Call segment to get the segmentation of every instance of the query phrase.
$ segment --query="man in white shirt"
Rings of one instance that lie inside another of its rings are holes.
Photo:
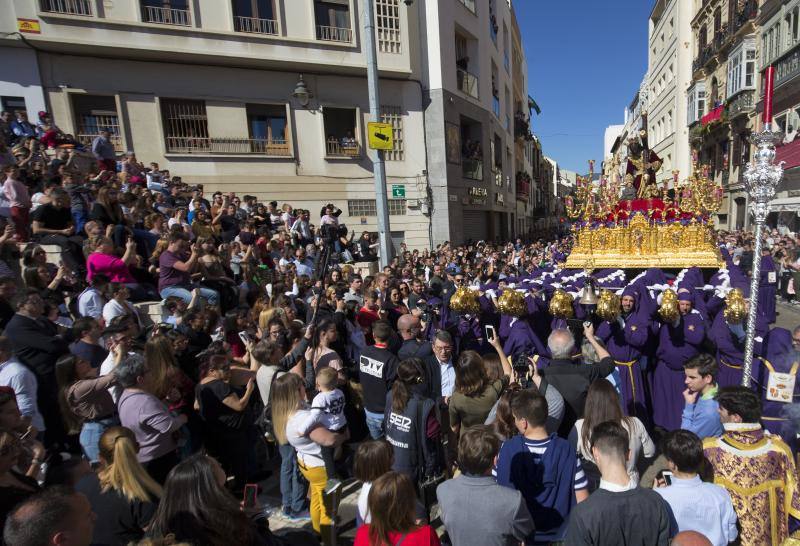
[[[10,387],[14,391],[18,408],[22,417],[30,421],[30,425],[40,432],[45,431],[45,425],[37,404],[37,393],[38,383],[34,374],[14,357],[11,343],[8,337],[0,336],[0,386]]]
[[[702,441],[694,433],[684,430],[676,430],[668,434],[664,440],[664,453],[669,469],[672,473],[671,484],[667,484],[663,477],[655,479],[654,490],[664,498],[670,506],[678,525],[680,531],[696,531],[704,535],[715,546],[724,546],[738,538],[737,517],[729,494],[726,489],[715,484],[701,481],[698,473],[703,463],[704,457]]]
[[[103,320],[103,309],[107,302],[103,293],[109,282],[109,278],[105,275],[101,274],[95,274],[92,279],[91,285],[84,290],[78,297],[78,313],[83,317],[90,317],[99,321]]]

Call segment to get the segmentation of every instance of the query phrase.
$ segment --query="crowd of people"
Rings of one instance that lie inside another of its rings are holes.
[[[745,231],[718,234],[725,265],[718,271],[581,271],[562,268],[571,244],[569,237],[499,243],[445,244],[423,250],[405,248],[378,272],[373,235],[365,231],[356,241],[332,203],[315,212],[218,191],[207,200],[202,186],[189,186],[154,163],[146,167],[129,151],[119,163],[107,130],[82,152],[43,115],[41,129],[1,115],[0,135],[3,170],[0,211],[0,524],[8,546],[55,544],[333,544],[338,530],[337,504],[345,480],[359,480],[356,546],[603,544],[780,544],[800,527],[800,503],[794,457],[800,331],[774,327],[776,295],[791,296],[800,273],[796,237],[778,229],[765,235],[760,298],[738,310],[731,294],[748,295],[754,241]],[[273,531],[258,500],[262,482],[271,470],[279,472],[281,509],[274,517],[309,526],[306,533]],[[746,314],[757,314],[756,358],[750,388],[742,387]],[[583,299],[595,289],[619,294],[612,316],[598,315],[595,302]],[[679,301],[673,315],[663,311],[667,291]],[[79,154],[93,154],[92,163],[80,169]],[[647,472],[656,460],[663,461],[655,478]],[[443,535],[430,525],[440,513]],[[553,303],[568,296],[567,308]]]

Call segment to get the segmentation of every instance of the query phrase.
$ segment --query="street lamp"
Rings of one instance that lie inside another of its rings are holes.
[[[750,198],[750,208],[755,220],[753,261],[751,274],[750,297],[750,307],[747,320],[746,341],[744,353],[742,385],[749,388],[750,384],[756,323],[758,311],[758,295],[761,265],[762,229],[769,212],[769,202],[774,198],[777,187],[783,176],[783,161],[779,165],[774,163],[776,153],[775,146],[781,139],[780,132],[773,132],[771,120],[773,67],[768,67],[766,76],[764,123],[764,131],[753,136],[752,140],[757,148],[753,164],[748,162],[744,175],[745,185]]]
[[[298,101],[300,105],[304,107],[308,106],[310,99],[313,95],[308,89],[301,73],[299,79],[293,92],[292,95]]]

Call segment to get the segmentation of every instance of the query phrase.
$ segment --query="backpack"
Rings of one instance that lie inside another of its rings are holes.
[[[277,369],[271,378],[268,398],[266,403],[258,414],[254,422],[255,425],[260,432],[266,442],[271,443],[276,443],[276,439],[274,435],[274,430],[271,413],[273,409],[271,405],[275,382],[280,372]]]

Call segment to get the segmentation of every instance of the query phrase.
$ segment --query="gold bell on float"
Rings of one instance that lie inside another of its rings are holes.
[[[573,298],[567,292],[562,289],[556,289],[549,303],[549,311],[554,317],[562,319],[568,319],[574,317]]]
[[[725,298],[725,302],[724,319],[730,324],[739,324],[743,322],[747,314],[747,305],[742,290],[734,287]]]
[[[621,310],[620,306],[621,300],[620,296],[611,290],[603,289],[600,294],[595,312],[599,317],[606,321],[612,322],[616,321],[619,316]]]
[[[480,305],[478,301],[478,293],[466,287],[462,286],[457,289],[451,298],[449,307],[458,313],[463,314],[477,314],[480,309]]]
[[[498,299],[498,307],[501,313],[519,318],[525,315],[526,307],[523,294],[513,289],[505,289]]]
[[[596,305],[598,302],[598,297],[595,289],[594,280],[590,278],[588,278],[581,292],[581,297],[579,301],[580,305]]]

